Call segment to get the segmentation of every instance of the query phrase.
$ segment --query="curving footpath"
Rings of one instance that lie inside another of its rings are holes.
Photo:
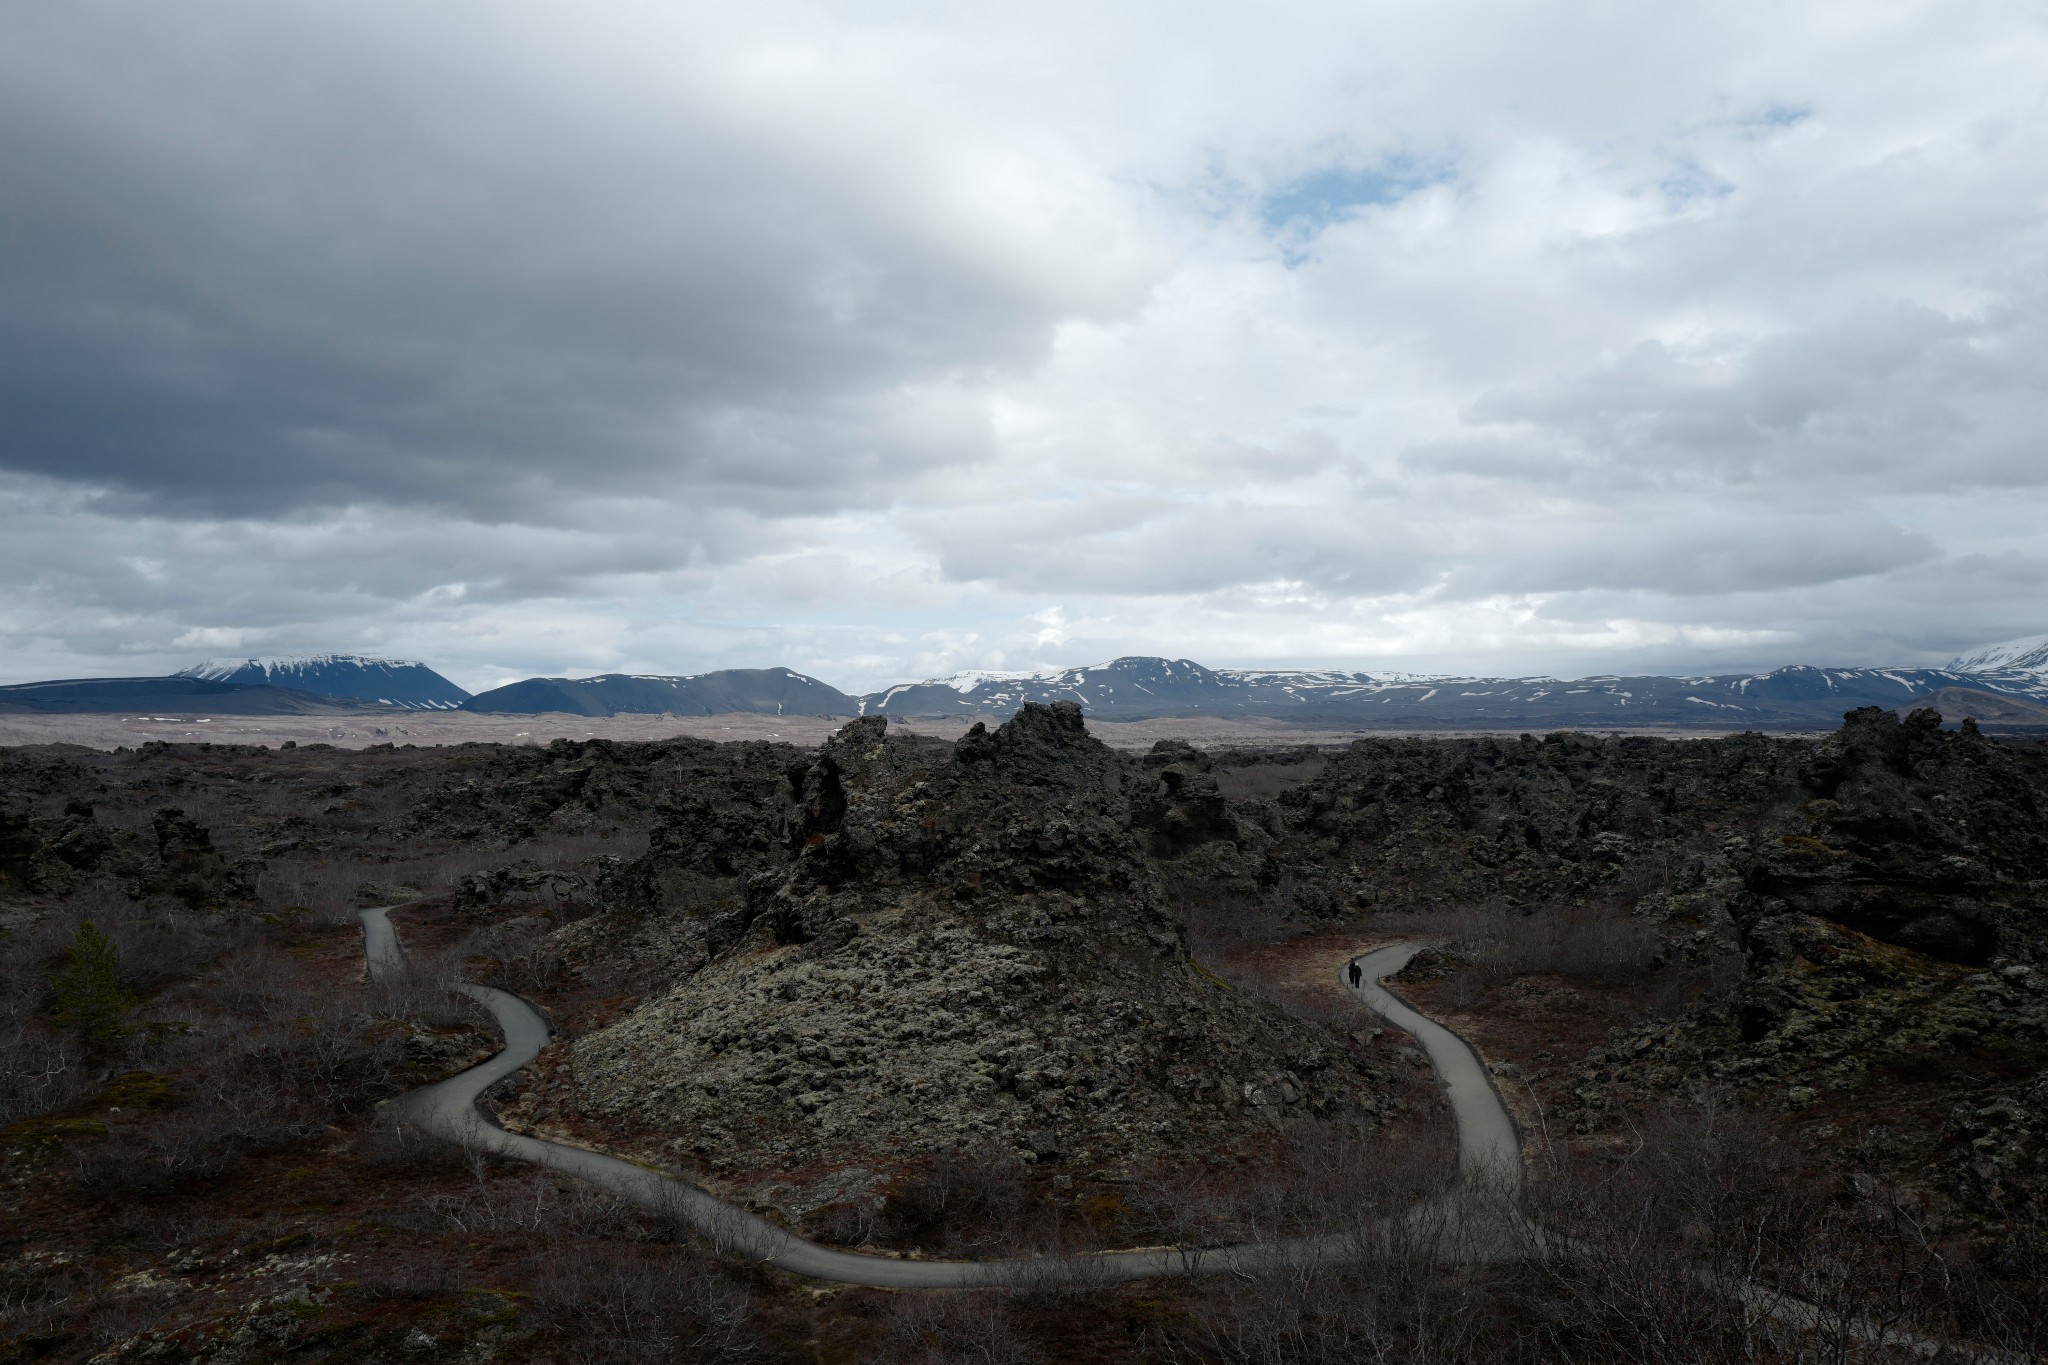
[[[1530,1254],[1530,1238],[1514,1214],[1473,1215],[1471,1206],[1499,1207],[1493,1200],[1472,1197],[1520,1188],[1521,1160],[1515,1129],[1481,1062],[1465,1040],[1407,1006],[1380,982],[1408,962],[1423,945],[1403,942],[1357,958],[1363,981],[1349,988],[1365,1005],[1417,1038],[1446,1087],[1459,1135],[1458,1190],[1399,1218],[1368,1220],[1331,1235],[1215,1248],[1164,1248],[972,1261],[912,1260],[820,1247],[680,1179],[603,1153],[510,1132],[487,1120],[476,1104],[484,1090],[532,1061],[552,1035],[545,1018],[526,1001],[497,988],[468,984],[459,987],[490,1011],[505,1036],[505,1048],[483,1064],[401,1097],[398,1112],[426,1134],[476,1151],[533,1163],[593,1184],[639,1207],[687,1224],[720,1251],[817,1279],[884,1288],[955,1288],[1067,1282],[1102,1283],[1213,1271],[1244,1271],[1353,1258],[1398,1239],[1410,1243],[1419,1234],[1457,1244],[1456,1260],[1506,1260]],[[384,907],[362,911],[367,964],[372,979],[389,980],[406,971],[404,952]]]
[[[1217,1271],[1245,1271],[1356,1260],[1396,1248],[1462,1264],[1546,1258],[1567,1240],[1527,1219],[1518,1208],[1524,1172],[1518,1135],[1481,1059],[1465,1039],[1409,1006],[1382,983],[1425,946],[1410,942],[1383,947],[1356,959],[1360,981],[1339,977],[1360,1002],[1418,1040],[1445,1088],[1458,1134],[1458,1172],[1454,1189],[1399,1216],[1361,1219],[1331,1235],[1211,1248],[1159,1248],[976,1261],[913,1260],[820,1247],[678,1178],[602,1153],[513,1133],[487,1120],[476,1104],[484,1090],[532,1061],[552,1035],[547,1021],[532,1005],[509,992],[469,983],[458,987],[489,1009],[505,1036],[505,1049],[482,1064],[400,1098],[401,1117],[429,1135],[481,1152],[531,1162],[593,1184],[641,1208],[689,1225],[717,1251],[813,1278],[880,1288],[929,1289],[1095,1284]],[[1806,1333],[1830,1329],[1865,1345],[1889,1345],[1927,1358],[1946,1350],[1987,1365],[2023,1365],[2022,1357],[1964,1343],[1945,1342],[1883,1324],[1828,1315],[1811,1302],[1750,1280],[1722,1279],[1700,1271],[1701,1283],[1740,1300],[1753,1312]],[[384,907],[362,911],[367,969],[375,981],[403,976],[406,958]]]
[[[1458,1131],[1459,1183],[1469,1189],[1483,1185],[1493,1192],[1518,1192],[1522,1184],[1523,1163],[1518,1134],[1482,1060],[1465,1039],[1414,1009],[1383,985],[1383,978],[1399,972],[1425,945],[1411,942],[1386,946],[1356,960],[1363,980],[1347,987],[1366,1006],[1418,1040],[1445,1089]]]

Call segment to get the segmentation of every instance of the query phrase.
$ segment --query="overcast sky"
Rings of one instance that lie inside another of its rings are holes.
[[[1152,652],[1208,662],[1531,673],[1941,661],[1966,646],[2048,630],[2048,34],[2038,0],[1776,4],[984,4],[128,3],[10,6],[0,26],[0,673],[5,680],[168,671],[208,656],[339,650],[422,658],[473,689],[528,675],[788,665],[852,690],[967,668],[1025,668]]]

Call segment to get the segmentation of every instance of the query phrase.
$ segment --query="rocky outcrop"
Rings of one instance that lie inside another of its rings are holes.
[[[567,907],[595,905],[602,897],[604,887],[618,875],[623,865],[617,857],[600,856],[573,867],[541,867],[530,859],[461,876],[449,898],[452,909],[472,916],[507,904]]]
[[[1619,1126],[1626,1112],[1679,1095],[1724,1090],[1838,1133],[1883,1134],[1893,1171],[1949,1189],[1979,1213],[2047,1198],[2034,1082],[2048,1058],[2048,750],[1944,726],[1931,709],[1905,716],[1871,706],[1848,714],[1839,732],[1813,741],[1741,736],[1688,742],[1576,735],[1447,741],[1360,740],[1277,801],[1233,806],[1238,835],[1180,856],[1192,890],[1234,884],[1249,915],[1283,889],[1297,914],[1341,919],[1386,910],[1503,906],[1527,916],[1595,908],[1626,912],[1661,933],[1665,960],[1699,969],[1739,950],[1739,966],[1681,1018],[1641,1023],[1570,1066],[1563,1127],[1588,1134]],[[1456,967],[1427,953],[1410,968],[1420,977]]]
[[[1147,834],[1149,850],[1155,857],[1169,858],[1212,841],[1237,842],[1240,832],[1218,782],[1209,756],[1183,741],[1161,740],[1143,757],[1130,804],[1132,824]]]
[[[559,740],[537,748],[465,746],[455,752],[471,771],[456,780],[444,781],[412,802],[399,828],[406,836],[501,846],[556,835],[573,835],[610,825],[643,823],[660,810],[669,836],[692,844],[699,862],[745,861],[759,834],[754,814],[778,801],[784,772],[801,754],[791,745],[760,742],[718,743],[680,738],[646,743]],[[735,801],[746,813],[739,820],[721,817]]]
[[[150,813],[148,833],[103,825],[90,801],[73,798],[58,817],[32,818],[20,811],[0,808],[0,891],[38,899],[63,897],[98,879],[115,883],[134,899],[172,899],[193,910],[246,908],[253,900],[249,865],[232,861],[214,847],[210,831],[176,807],[161,807]]]
[[[1538,738],[1447,740],[1364,739],[1337,753],[1316,778],[1282,794],[1257,817],[1237,821],[1246,834],[1244,874],[1260,885],[1291,882],[1303,911],[1334,920],[1376,911],[1495,903],[1531,907],[1636,901],[1653,891],[1729,881],[1735,874],[1722,847],[1729,832],[1745,831],[1796,788],[1801,745],[1756,735],[1678,742],[1642,737],[1599,738],[1565,732]]]
[[[1915,710],[1903,723],[1891,712],[1872,707],[1849,713],[1841,733],[1815,745],[1798,776],[1803,800],[1797,819],[1782,815],[1763,831],[1749,859],[1746,881],[1753,898],[1748,921],[1759,924],[1785,914],[1804,914],[1831,921],[1945,961],[1982,967],[2000,953],[2030,956],[2042,948],[2048,899],[2048,793],[2031,767],[2014,762],[2014,752],[1970,730],[1945,733],[1934,710]]]
[[[156,862],[143,876],[142,889],[145,894],[167,896],[194,910],[249,904],[255,896],[245,875],[215,848],[209,832],[180,809],[168,807],[155,811],[150,820],[156,847]]]
[[[1807,914],[1962,966],[2038,954],[2048,926],[2048,753],[1989,740],[1971,727],[1945,731],[1932,710],[1905,719],[1873,706],[1849,714],[1840,733],[1817,741],[1741,736],[1689,741],[1554,734],[1541,739],[1361,740],[1333,758],[1320,775],[1267,803],[1234,806],[1231,855],[1210,854],[1220,873],[1256,887],[1287,882],[1301,911],[1332,919],[1378,910],[1496,904],[1531,909],[1619,903],[1677,925],[1727,924],[1743,934],[1777,917]]]
[[[1032,1160],[1098,1171],[1140,1158],[1242,1148],[1297,1114],[1368,1126],[1378,1121],[1388,1086],[1314,1028],[1237,993],[1192,966],[1132,817],[1123,761],[1087,734],[1077,707],[1032,705],[996,731],[977,726],[953,746],[890,738],[880,718],[857,720],[788,774],[785,800],[762,821],[781,834],[781,862],[719,882],[673,830],[626,881],[643,889],[695,881],[696,906],[646,899],[616,917],[680,914],[703,924],[705,964],[621,1020],[578,1041],[509,1117],[536,1124],[588,1124],[638,1134],[654,1150],[726,1171],[761,1167],[889,1171],[921,1155],[990,1145]],[[1199,767],[1179,752],[1150,772]]]
[[[1701,1081],[1767,1090],[1794,1107],[1911,1073],[1926,1079],[1991,1050],[2022,1055],[2048,1048],[2048,974],[2019,963],[1988,971],[1956,966],[1809,915],[1778,916],[1749,935],[1747,976],[1731,996],[1679,1021],[1644,1025],[1582,1064],[1580,1090],[1582,1127],[1611,1100],[1687,1088]]]

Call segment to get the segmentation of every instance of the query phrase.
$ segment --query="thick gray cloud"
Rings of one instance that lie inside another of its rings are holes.
[[[634,492],[674,479],[721,503],[800,512],[871,497],[888,479],[987,454],[985,426],[945,392],[959,376],[1028,365],[1042,356],[1058,319],[1134,302],[1143,277],[1115,266],[1035,278],[890,171],[888,145],[847,148],[868,164],[814,165],[823,150],[720,99],[686,60],[673,65],[674,87],[606,89],[600,73],[545,65],[528,32],[494,32],[493,7],[248,7],[125,15],[118,35],[88,6],[16,18],[0,69],[0,171],[10,188],[0,312],[0,455],[16,470],[104,483],[141,506],[258,514],[373,501],[517,520],[552,520],[556,490]]]
[[[2043,18],[2020,1],[1619,11],[1605,5],[1176,7],[760,6],[212,3],[143,10],[86,0],[10,16],[0,39],[0,635],[10,677],[170,667],[207,653],[362,648],[425,655],[473,685],[537,671],[791,663],[853,687],[965,666],[1013,667],[1142,649],[1230,662],[1572,670],[1928,660],[1989,638],[2041,631],[2048,516],[2048,240]]]

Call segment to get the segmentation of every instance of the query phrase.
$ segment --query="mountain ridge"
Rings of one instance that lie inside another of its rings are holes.
[[[71,679],[0,686],[0,714],[101,714],[161,711],[204,711],[223,716],[353,714],[361,709],[361,703],[288,688],[175,676],[165,677]]]
[[[2048,681],[2017,673],[1982,675],[1923,668],[1823,668],[1796,664],[1764,673],[1508,678],[1319,670],[1215,670],[1186,659],[1128,656],[1100,665],[1025,674],[969,675],[890,687],[860,698],[864,714],[982,718],[1008,714],[1026,702],[1074,701],[1099,720],[1146,720],[1188,715],[1261,717],[1327,725],[1366,725],[1372,728],[1638,726],[1807,727],[1833,725],[1845,710],[1872,703],[1891,710],[1943,689],[2048,702]]]
[[[1983,647],[1951,660],[1947,667],[1958,672],[2030,680],[2048,684],[2048,634],[2015,639]]]
[[[775,714],[853,716],[859,713],[856,699],[820,681],[785,668],[717,670],[696,675],[605,674],[583,679],[537,678],[522,680],[469,697],[461,708],[468,711],[525,714],[552,712],[590,716],[630,713],[717,714],[736,711]]]
[[[457,710],[471,695],[421,662],[355,654],[330,653],[292,656],[257,656],[239,659],[209,659],[171,676],[205,681],[285,688],[333,698],[370,702],[402,709]]]
[[[1257,719],[1341,729],[1812,729],[1833,727],[1846,710],[1871,705],[1902,711],[1934,701],[1943,710],[2002,725],[2048,725],[2048,635],[1983,646],[1939,668],[1828,668],[1797,664],[1758,673],[1498,677],[1325,669],[1214,669],[1188,658],[1126,656],[1079,667],[1026,670],[968,670],[854,696],[790,668],[726,669],[683,675],[630,673],[528,678],[471,695],[420,662],[341,654],[209,660],[164,679],[75,679],[0,688],[0,710],[108,711],[199,705],[231,714],[288,713],[345,706],[509,714],[757,714],[1001,721],[1029,702],[1073,701],[1094,719],[1136,721],[1194,717]]]

